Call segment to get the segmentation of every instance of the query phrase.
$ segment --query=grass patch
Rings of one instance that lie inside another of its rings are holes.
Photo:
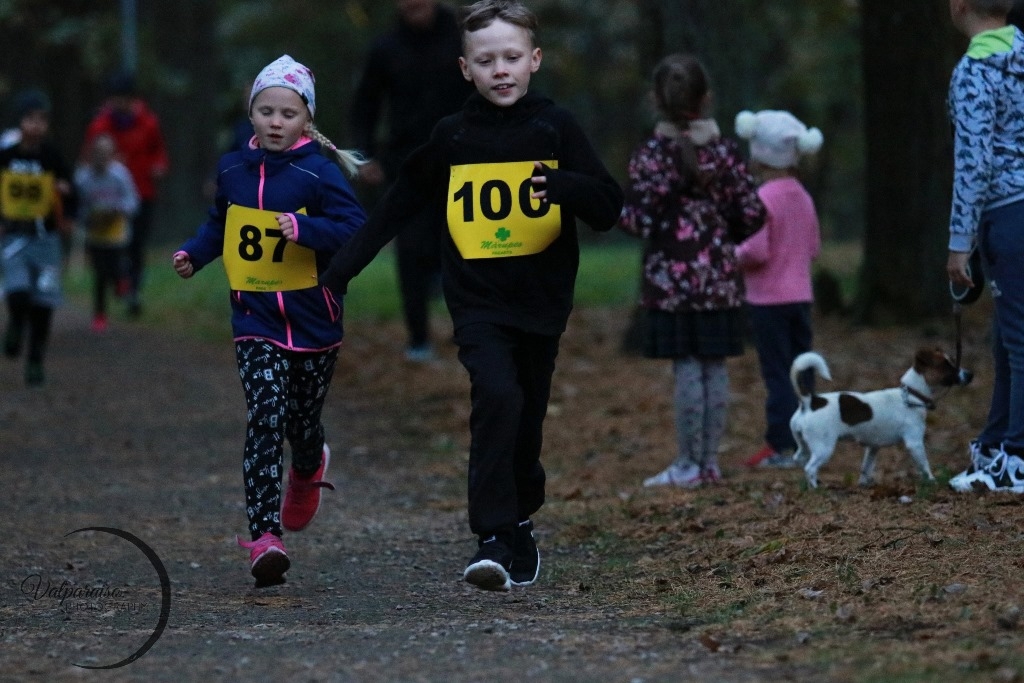
[[[151,250],[146,278],[143,322],[179,332],[205,340],[220,340],[230,335],[228,289],[225,273],[219,261],[212,263],[190,280],[182,281],[170,266],[171,246]],[[628,307],[635,304],[639,289],[641,262],[639,242],[624,241],[582,245],[580,266],[576,286],[575,306],[583,308],[598,307]],[[345,321],[376,322],[397,320],[401,317],[394,253],[386,247],[351,284],[345,299]],[[859,245],[848,243],[824,245],[819,264],[835,272],[843,282],[844,295],[852,292],[860,257]],[[74,259],[66,281],[69,298],[85,308],[89,305],[91,276],[80,259]],[[435,302],[435,312],[445,314],[443,302]]]
[[[226,275],[219,261],[212,263],[188,281],[180,279],[170,266],[170,248],[157,248],[150,253],[145,285],[143,322],[171,330],[178,330],[203,340],[218,340],[230,336],[230,308]],[[638,246],[633,244],[583,246],[577,288],[577,306],[626,306],[635,300],[639,275]],[[394,255],[392,249],[384,249],[351,284],[345,299],[345,321],[376,322],[396,320],[401,314]],[[81,260],[76,258],[68,269],[66,288],[70,300],[87,309],[90,305],[92,275]],[[443,301],[435,302],[435,311],[444,313]]]

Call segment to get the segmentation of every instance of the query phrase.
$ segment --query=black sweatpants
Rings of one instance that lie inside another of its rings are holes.
[[[514,328],[485,323],[476,323],[460,327],[454,332],[460,360],[469,373],[471,385],[471,438],[468,480],[468,511],[471,531],[482,539],[495,535],[509,541],[517,523],[530,517],[544,504],[545,473],[540,461],[543,422],[546,414],[560,337],[532,334]]]
[[[301,473],[313,473],[320,466],[324,442],[321,413],[330,385],[339,350],[335,348],[320,352],[300,352],[287,350],[260,339],[236,341],[236,357],[247,404],[247,422],[243,461],[243,472],[247,512],[252,541],[268,531],[281,536],[280,516],[284,443],[286,438],[291,447],[293,467]]]

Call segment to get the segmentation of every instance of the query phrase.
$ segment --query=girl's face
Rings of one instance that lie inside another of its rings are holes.
[[[289,150],[304,134],[308,133],[311,122],[308,109],[300,96],[294,91],[283,87],[275,86],[262,90],[253,101],[249,117],[261,147],[272,152],[279,152]]]
[[[538,70],[541,62],[541,49],[533,46],[528,30],[496,18],[489,26],[466,34],[464,54],[459,60],[464,77],[473,83],[480,94],[496,106],[510,106],[526,94],[532,74]]]

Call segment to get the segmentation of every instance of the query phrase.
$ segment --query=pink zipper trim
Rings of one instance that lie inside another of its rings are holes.
[[[258,188],[258,207],[256,208],[262,209],[264,208],[263,201],[263,195],[265,180],[265,161],[262,161],[260,165],[260,178]]]
[[[331,317],[332,322],[336,322],[341,316],[341,307],[328,287],[325,286],[321,287],[327,309]]]
[[[294,348],[292,326],[288,317],[285,305],[283,292],[277,292],[276,294],[280,313],[284,322],[287,342],[287,347]],[[263,209],[264,207],[263,198],[265,182],[265,161],[260,163],[260,177],[258,195],[258,208]]]

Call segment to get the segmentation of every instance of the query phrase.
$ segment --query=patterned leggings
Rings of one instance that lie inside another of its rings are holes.
[[[257,339],[236,342],[236,357],[247,405],[247,423],[243,463],[243,472],[248,520],[253,541],[268,531],[281,536],[280,517],[284,439],[291,445],[293,468],[302,473],[314,473],[321,463],[324,440],[324,431],[320,418],[338,355],[338,348],[320,352],[299,352],[287,350],[265,341]]]
[[[704,469],[717,465],[717,454],[721,438],[724,433],[728,403],[728,374],[724,359],[718,358],[713,359],[689,357],[672,361],[675,378],[674,397],[678,452],[675,464],[683,469],[694,464]]]

